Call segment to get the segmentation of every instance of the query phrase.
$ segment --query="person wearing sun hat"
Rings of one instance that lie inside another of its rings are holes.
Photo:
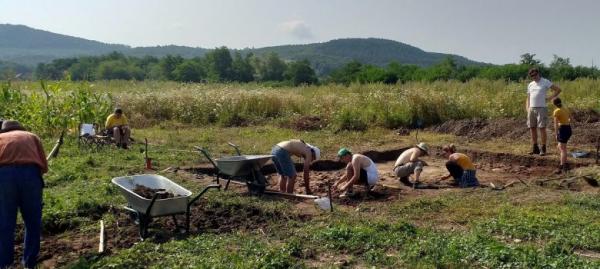
[[[0,268],[12,268],[14,252],[15,232],[18,211],[20,211],[25,227],[24,246],[22,262],[25,268],[35,268],[40,247],[42,212],[42,198],[43,180],[42,175],[48,171],[48,166],[44,150],[40,139],[35,134],[25,131],[18,121],[8,120],[2,122],[0,132]]]
[[[291,156],[295,156],[303,158],[303,176],[306,194],[311,194],[310,185],[310,166],[312,162],[320,159],[321,152],[319,148],[298,139],[290,139],[292,140],[282,141],[273,147],[271,153],[274,156],[272,160],[280,177],[279,184],[279,188],[281,192],[293,193],[294,191],[296,178],[297,176],[295,166]]]
[[[413,186],[408,177],[413,174],[415,175],[415,184],[420,181],[420,175],[423,169],[427,164],[423,161],[418,158],[428,155],[429,148],[426,143],[420,143],[415,146],[409,149],[402,152],[395,163],[393,170],[394,174],[398,177],[402,183],[408,186]]]
[[[337,152],[338,160],[347,164],[344,175],[334,184],[334,187],[345,192],[340,195],[340,197],[348,197],[353,195],[353,186],[356,184],[361,184],[366,186],[367,191],[370,191],[373,186],[377,183],[379,177],[377,168],[374,162],[367,156],[360,154],[353,154],[348,148],[342,148]]]

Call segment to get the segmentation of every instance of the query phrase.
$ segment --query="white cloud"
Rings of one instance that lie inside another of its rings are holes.
[[[292,20],[290,21],[284,22],[280,24],[280,27],[282,31],[295,37],[295,38],[307,40],[305,39],[312,39],[314,36],[309,26],[302,20]]]

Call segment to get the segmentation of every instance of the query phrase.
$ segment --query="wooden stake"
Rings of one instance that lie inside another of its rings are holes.
[[[298,194],[284,193],[277,191],[269,190],[267,190],[263,193],[267,194],[276,195],[280,195],[285,196],[298,198],[315,199],[319,198],[319,196],[312,195]]]
[[[103,253],[105,249],[105,237],[104,224],[103,220],[100,220],[100,239],[98,252],[101,253]]]

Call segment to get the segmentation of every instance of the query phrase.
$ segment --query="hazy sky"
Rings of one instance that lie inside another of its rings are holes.
[[[223,45],[233,48],[258,47],[286,44],[319,42],[346,37],[378,37],[396,40],[413,45],[428,51],[459,54],[475,60],[500,64],[516,62],[521,54],[528,52],[534,53],[548,64],[553,54],[571,58],[572,63],[580,65],[600,65],[600,1],[590,0],[529,0],[499,0],[495,1],[457,0],[263,0],[162,0],[100,0],[96,1],[76,0],[35,1],[31,0],[0,0],[0,23],[22,24],[49,31],[111,43],[118,43],[136,46],[144,46],[172,44],[210,48]]]

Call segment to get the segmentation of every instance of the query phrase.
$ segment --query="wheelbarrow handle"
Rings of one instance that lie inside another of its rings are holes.
[[[205,193],[210,189],[211,189],[215,188],[220,190],[221,189],[221,185],[219,184],[212,184],[210,185],[209,185],[205,188],[196,196],[188,203],[188,208],[192,205]]]
[[[231,143],[233,142],[228,142],[227,144],[232,147],[235,148],[236,152],[237,152],[238,156],[241,156],[242,155],[239,149],[239,146],[235,144]]]
[[[163,195],[166,194],[166,191],[159,191],[155,193],[149,205],[146,210],[145,214],[146,216],[150,216],[150,213],[155,203],[159,196],[159,195]]]
[[[210,155],[206,149],[196,146],[194,146],[194,148],[201,152],[209,161],[214,167],[217,171],[219,170],[217,165],[216,164],[212,159],[210,156]]]

